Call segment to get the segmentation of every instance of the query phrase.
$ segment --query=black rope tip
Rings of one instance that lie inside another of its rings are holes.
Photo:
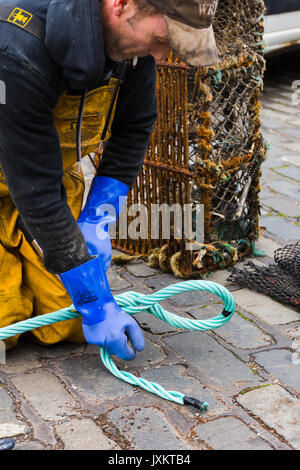
[[[184,396],[183,401],[184,401],[184,405],[191,406],[192,406],[200,410],[201,411],[207,411],[208,407],[208,404],[197,399],[192,397]]]
[[[222,313],[222,315],[226,318],[228,318],[232,313],[233,312],[227,311],[224,309]]]
[[[14,448],[15,444],[15,443],[14,439],[8,438],[10,439],[0,439],[0,451],[3,450],[12,450]]]

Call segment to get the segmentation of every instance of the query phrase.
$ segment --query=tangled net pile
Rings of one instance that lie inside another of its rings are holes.
[[[167,61],[159,64],[157,71],[157,93],[159,114],[146,156],[144,166],[128,199],[128,226],[139,227],[144,236],[139,238],[129,233],[127,239],[119,234],[114,244],[116,248],[130,255],[142,255],[148,258],[150,265],[171,272],[182,278],[195,277],[209,271],[235,264],[242,257],[253,252],[259,233],[259,188],[260,167],[265,157],[266,147],[260,132],[260,107],[259,96],[262,88],[265,63],[263,56],[264,4],[262,0],[220,0],[214,26],[220,60],[218,66],[197,68],[189,67],[172,55]],[[160,207],[192,206],[192,225],[194,229],[200,209],[204,211],[204,236],[197,248],[187,248],[187,233],[180,237],[176,231],[173,213],[170,218],[170,236],[166,236],[163,229],[164,214],[151,215],[151,208],[155,204]],[[141,209],[138,221],[134,217],[138,214],[130,212],[131,208],[140,205]],[[147,208],[142,229],[143,208]],[[114,261],[123,261],[120,257]]]
[[[243,270],[235,268],[231,268],[232,273],[228,280],[240,285],[264,294],[295,308],[300,312],[300,240],[295,244],[288,245],[275,251],[274,258],[276,264],[265,267],[261,267],[256,265],[250,261],[246,264]]]

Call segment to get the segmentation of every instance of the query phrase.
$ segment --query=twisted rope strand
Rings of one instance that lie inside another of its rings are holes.
[[[235,302],[231,293],[224,287],[216,283],[209,281],[193,280],[175,284],[164,288],[158,292],[148,295],[141,294],[133,291],[124,293],[115,297],[117,303],[127,314],[134,315],[143,311],[151,314],[177,328],[199,331],[205,331],[218,328],[224,325],[230,320],[234,313],[235,309]],[[191,291],[205,291],[216,295],[224,302],[224,309],[222,313],[216,317],[206,320],[193,320],[181,317],[165,310],[159,303],[169,297]],[[168,391],[158,384],[136,376],[127,372],[118,369],[108,353],[104,348],[100,348],[100,357],[105,367],[116,377],[132,385],[137,386],[149,392],[157,395],[165,399],[183,405],[192,403],[185,403],[185,394],[175,391]],[[81,316],[75,309],[72,304],[70,307],[51,313],[35,317],[0,329],[0,340],[1,340],[41,327],[62,321],[78,318]],[[195,406],[204,412],[209,405],[196,399],[191,399]]]

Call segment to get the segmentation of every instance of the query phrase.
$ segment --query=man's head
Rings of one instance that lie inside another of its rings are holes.
[[[184,60],[191,65],[210,65],[217,62],[217,52],[211,23],[214,17],[217,6],[217,0],[103,0],[102,8],[104,37],[106,52],[110,58],[117,61],[138,56],[152,55],[156,60],[162,60],[173,49]]]
[[[104,0],[102,6],[103,28],[106,52],[111,59],[117,61],[133,58],[137,56],[141,57],[151,55],[157,60],[161,60],[168,55],[171,49],[168,39],[168,34],[166,22],[163,14],[145,0]]]

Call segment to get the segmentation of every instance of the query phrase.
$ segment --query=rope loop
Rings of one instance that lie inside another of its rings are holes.
[[[199,331],[205,331],[218,328],[227,323],[233,316],[235,309],[235,302],[231,293],[225,287],[210,281],[193,280],[174,284],[164,288],[157,292],[147,295],[132,291],[127,292],[114,297],[117,303],[127,314],[134,315],[143,311],[151,314],[177,328]],[[188,318],[184,318],[169,312],[160,305],[160,302],[176,295],[194,291],[205,291],[216,295],[224,302],[224,307],[223,312],[216,317],[206,320],[195,320]],[[137,386],[170,401],[183,405],[191,405],[202,411],[207,410],[208,404],[187,396],[182,393],[174,391],[168,391],[158,384],[146,380],[124,371],[120,371],[104,348],[100,348],[100,356],[105,367],[116,377],[132,385]],[[35,317],[0,329],[0,340],[4,340],[7,338],[47,325],[81,317],[73,305],[67,308],[52,313]]]

